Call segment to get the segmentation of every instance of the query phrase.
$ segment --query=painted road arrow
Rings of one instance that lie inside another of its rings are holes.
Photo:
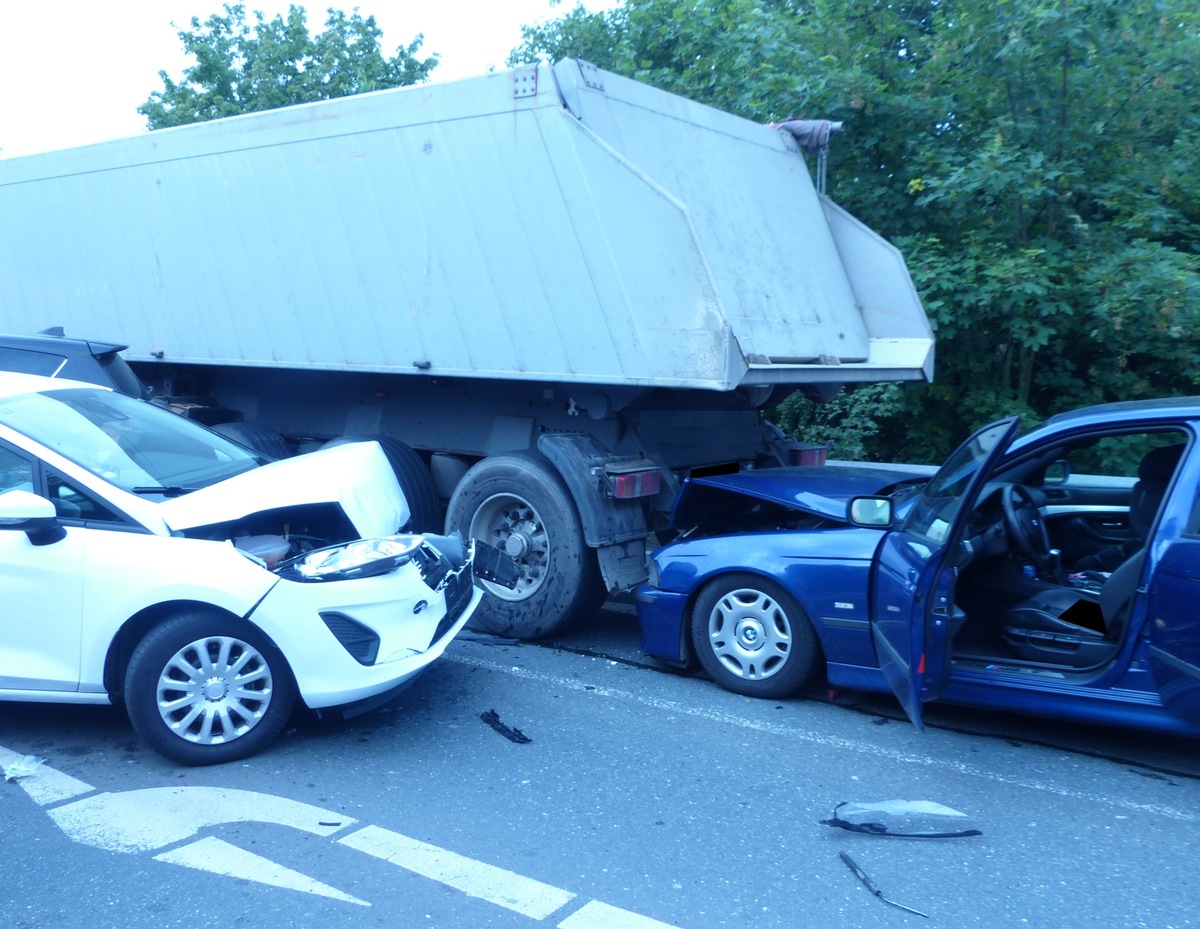
[[[42,764],[30,768],[30,773],[17,778],[17,783],[41,806],[68,837],[77,842],[108,851],[135,854],[163,849],[197,836],[202,829],[228,823],[261,822],[277,824],[321,836],[330,836],[356,820],[308,804],[250,791],[207,787],[156,788],[115,793],[96,793],[94,787]],[[365,906],[370,904],[266,858],[210,836],[154,855],[157,860],[263,884],[313,894]],[[23,757],[0,746],[0,765],[6,769],[22,763]]]
[[[129,854],[156,852],[155,860],[275,887],[308,893],[366,907],[372,904],[213,836],[199,836],[200,831],[229,823],[259,822],[277,824],[327,838],[356,823],[356,819],[301,802],[253,791],[197,786],[141,789],[116,793],[97,792],[91,785],[0,746],[0,765],[49,816],[71,840],[107,851]],[[413,873],[536,920],[546,919],[576,900],[576,894],[374,825],[362,827],[335,841]],[[673,929],[668,924],[593,900],[558,920],[557,929]]]

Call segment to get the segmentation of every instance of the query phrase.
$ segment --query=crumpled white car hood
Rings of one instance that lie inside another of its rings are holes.
[[[393,534],[410,519],[410,509],[385,454],[377,442],[363,442],[337,446],[274,462],[182,496],[159,503],[159,513],[170,530],[182,530],[240,519],[255,513],[295,505],[330,502],[339,503],[363,539]]]

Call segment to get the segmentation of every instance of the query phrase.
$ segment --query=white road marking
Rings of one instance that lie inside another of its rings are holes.
[[[593,900],[557,924],[560,929],[675,929],[671,925],[622,909]]]
[[[109,851],[134,854],[158,849],[189,839],[202,829],[235,822],[263,822],[287,826],[327,838],[356,822],[354,818],[285,798],[243,790],[206,787],[153,788],[115,793],[94,793],[94,787],[42,764],[16,782],[40,806],[93,794],[46,811],[71,840]],[[575,899],[577,894],[379,827],[368,825],[341,839],[339,843],[491,903],[540,921]],[[155,855],[157,861],[365,906],[372,904],[211,835]],[[559,922],[560,929],[673,929],[667,924],[593,900]],[[24,757],[0,745],[0,763],[12,763]]]
[[[192,837],[202,828],[237,822],[264,822],[286,826],[320,836],[329,836],[356,821],[352,818],[296,801],[250,791],[199,786],[195,787],[155,788],[95,795],[48,811],[60,828],[75,841],[110,851],[133,853],[154,850]]]
[[[17,782],[38,805],[43,806],[80,796],[95,790],[92,786],[47,766],[43,763],[36,768],[33,776],[17,778]],[[0,768],[14,763],[25,756],[0,746]]]
[[[197,841],[155,856],[157,860],[217,874],[326,897],[341,901],[369,907],[370,903],[342,892],[310,877],[214,837],[206,837]]]
[[[855,752],[902,763],[947,771],[999,784],[1037,791],[1089,803],[1101,804],[1124,811],[1157,816],[1186,823],[1200,823],[1200,813],[1159,805],[1138,803],[1118,797],[1104,796],[1041,781],[997,773],[962,763],[889,749],[873,743],[816,734],[797,727],[748,719],[737,715],[596,685],[498,662],[466,656],[459,653],[446,653],[441,660],[477,667],[592,695],[630,701],[655,709],[766,733],[786,736],[791,739],[831,749]]]
[[[367,826],[339,840],[341,844],[359,850],[425,877],[433,879],[470,895],[536,919],[544,919],[574,898],[575,894],[505,870],[376,826]]]
[[[326,837],[356,822],[354,818],[289,799],[242,790],[205,787],[176,787],[96,794],[46,811],[67,836],[77,842],[110,851],[132,854],[157,849],[190,838],[203,828],[234,822],[270,822]],[[276,887],[309,893],[364,906],[370,904],[284,866],[211,836],[155,856],[156,860]],[[20,777],[17,782],[41,807],[95,792],[92,786],[41,763],[30,776]],[[0,745],[0,764],[22,757]]]

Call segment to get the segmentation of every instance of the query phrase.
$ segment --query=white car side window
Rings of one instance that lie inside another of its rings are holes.
[[[33,492],[33,473],[32,464],[25,458],[6,448],[0,447],[0,492],[20,489]]]
[[[57,515],[63,519],[83,519],[91,523],[102,522],[125,523],[124,519],[95,497],[71,483],[51,470],[47,477],[49,497],[54,504]]]

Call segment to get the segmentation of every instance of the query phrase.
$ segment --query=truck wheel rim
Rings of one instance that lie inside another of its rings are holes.
[[[510,589],[485,581],[484,585],[489,592],[500,599],[511,601],[521,601],[532,597],[546,581],[550,564],[550,539],[542,520],[537,512],[529,502],[518,496],[510,494],[496,494],[484,501],[473,516],[469,532],[472,538],[480,539],[508,553],[517,565],[519,577],[515,588]]]
[[[792,635],[789,617],[775,599],[760,591],[752,589],[738,589],[728,593],[713,606],[708,619],[708,640],[714,657],[730,673],[743,680],[762,680],[772,677],[785,667],[791,648]]]
[[[224,636],[210,636],[192,642],[177,651],[166,663],[159,677],[156,689],[157,710],[161,719],[174,734],[191,743],[202,745],[216,745],[230,742],[245,735],[261,722],[272,699],[273,681],[269,664],[258,650],[240,639]]]

